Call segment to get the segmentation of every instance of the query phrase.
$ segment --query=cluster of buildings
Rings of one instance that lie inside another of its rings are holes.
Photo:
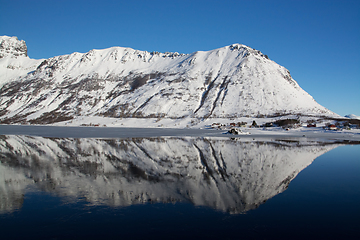
[[[299,120],[291,119],[287,119],[283,120],[278,120],[274,122],[269,122],[265,123],[262,125],[257,125],[256,121],[253,121],[251,125],[246,122],[236,122],[238,123],[233,122],[228,124],[217,123],[213,123],[210,127],[214,129],[227,130],[234,128],[245,127],[253,128],[266,127],[281,127],[287,130],[291,128],[297,128],[302,126],[305,127],[305,125],[302,125]],[[360,124],[357,124],[351,123],[347,121],[336,121],[336,123],[332,123],[324,124],[326,125],[321,128],[328,130],[332,130],[336,131],[345,129],[347,130],[356,129],[360,127]],[[311,122],[306,125],[307,128],[313,128],[320,127],[315,122]]]

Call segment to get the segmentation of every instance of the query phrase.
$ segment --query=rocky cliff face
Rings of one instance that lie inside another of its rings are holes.
[[[6,84],[20,77],[25,76],[30,72],[34,71],[38,65],[43,61],[39,60],[30,59],[27,55],[27,47],[25,41],[16,39],[18,38],[16,37],[0,36],[0,89]],[[4,106],[1,106],[0,108],[4,110]]]
[[[83,116],[154,118],[232,118],[248,116],[272,116],[288,114],[313,115],[336,115],[314,101],[312,97],[303,90],[291,76],[288,70],[272,61],[261,52],[240,44],[232,45],[206,52],[196,52],[191,54],[163,53],[140,51],[128,48],[115,47],[102,50],[92,50],[85,54],[75,53],[68,55],[59,56],[44,60],[26,74],[12,75],[4,80],[0,88],[0,120],[4,123],[36,123],[41,124],[61,121]]]
[[[215,209],[232,213],[241,213],[257,207],[270,198],[286,190],[291,180],[317,157],[337,146],[302,142],[243,142],[229,139],[209,138],[145,138],[123,139],[89,139],[51,138],[16,136],[1,136],[0,141],[0,212],[11,211],[21,207],[25,190],[33,187],[78,201],[84,199],[93,204],[103,204],[113,206],[125,206],[153,202],[189,202],[195,205],[207,206]]]
[[[24,40],[18,40],[18,38],[16,37],[0,36],[0,58],[7,57],[27,56],[27,48],[26,44]]]

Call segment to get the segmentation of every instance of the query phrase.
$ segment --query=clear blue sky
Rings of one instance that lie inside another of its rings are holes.
[[[352,113],[360,116],[360,0],[299,0],[295,1],[289,0],[280,1],[276,0],[232,0],[207,1],[193,0],[150,0],[102,1],[80,0],[0,0],[0,35],[16,36],[27,43],[29,57],[37,59],[78,52],[86,52],[92,49],[101,49],[115,46],[130,47],[135,49],[151,51],[189,53],[200,50],[211,50],[235,43],[241,43],[261,51],[274,61],[290,70],[292,77],[320,104],[341,115]]]

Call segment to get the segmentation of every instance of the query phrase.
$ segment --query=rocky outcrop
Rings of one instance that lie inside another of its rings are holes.
[[[16,37],[0,36],[0,58],[6,57],[11,56],[9,57],[14,57],[23,56],[27,57],[27,48],[26,44],[24,40],[18,40],[18,38]]]

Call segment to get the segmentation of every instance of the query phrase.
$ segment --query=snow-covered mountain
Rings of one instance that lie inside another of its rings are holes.
[[[244,45],[236,44],[205,52],[200,51],[190,54],[147,52],[128,48],[116,47],[100,50],[92,50],[84,54],[76,53],[40,60],[33,60],[20,54],[11,55],[11,47],[18,50],[17,46],[25,43],[13,44],[15,38],[1,37],[2,45],[6,46],[7,52],[0,61],[1,76],[0,95],[0,120],[4,123],[48,123],[61,121],[81,116],[156,118],[162,117],[169,118],[230,118],[248,116],[254,117],[263,115],[268,116],[290,114],[339,116],[320,105],[293,80],[288,70],[272,61],[265,54]]]
[[[125,206],[153,202],[171,203],[176,202],[189,202],[195,205],[208,206],[218,210],[234,213],[244,212],[257,207],[270,198],[284,191],[301,170],[308,166],[317,157],[338,146],[312,142],[245,142],[222,138],[144,138],[122,139],[93,139],[53,138],[18,136],[1,136],[0,144],[0,212],[6,212],[21,208],[27,189],[35,188],[77,201],[82,198],[92,204],[103,204],[113,206]]]
[[[349,114],[344,117],[351,119],[356,119],[360,120],[360,116],[358,116],[354,114]]]

